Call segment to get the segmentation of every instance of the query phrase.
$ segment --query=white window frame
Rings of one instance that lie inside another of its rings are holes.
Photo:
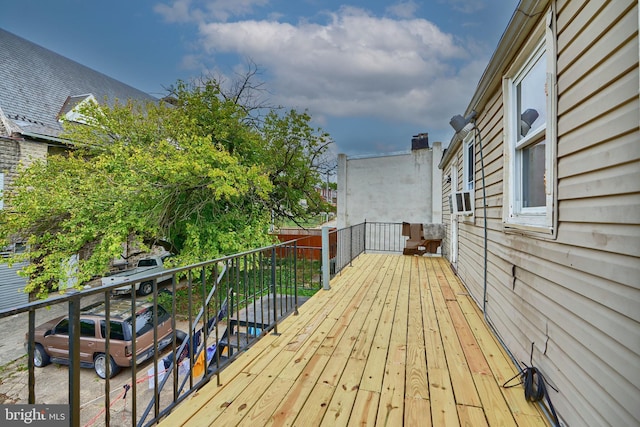
[[[462,217],[464,222],[473,222],[475,207],[475,191],[472,189],[467,191],[468,185],[466,166],[467,156],[464,154],[466,145],[470,141],[473,145],[473,137],[468,135],[464,139],[462,146],[462,155],[458,155],[455,162],[456,166],[451,165],[451,175],[452,179],[451,188],[451,193],[449,197],[449,202],[451,209],[451,215],[458,217]],[[459,180],[458,175],[458,166],[459,164],[462,171],[462,184],[458,187]]]
[[[475,188],[475,132],[469,132],[469,134],[464,138],[463,143],[463,190],[472,192]],[[469,165],[469,152],[471,152],[472,160],[472,165],[470,169]]]
[[[474,222],[475,206],[475,132],[469,132],[464,138],[462,142],[462,156],[457,160],[461,163],[462,176],[461,189],[457,190],[457,181],[452,196],[454,215],[462,217],[465,222]],[[473,156],[472,171],[469,167],[469,150],[472,150]]]
[[[555,210],[557,203],[556,185],[557,107],[556,68],[556,49],[553,11],[549,10],[545,20],[533,33],[519,56],[503,78],[504,114],[504,147],[505,165],[504,169],[505,195],[503,222],[506,229],[510,228],[538,233],[555,235],[556,230],[557,214]],[[542,55],[546,56],[546,125],[532,129],[525,139],[518,141],[517,137],[520,127],[520,122],[517,118],[517,97],[516,86]],[[521,206],[521,167],[518,152],[529,143],[542,137],[545,141],[545,206],[528,208]]]
[[[473,191],[456,191],[453,195],[453,206],[454,214],[459,216],[472,217],[474,214],[474,208],[475,200]]]

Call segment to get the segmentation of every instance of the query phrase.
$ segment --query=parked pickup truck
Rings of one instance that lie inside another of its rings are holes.
[[[116,273],[112,275],[102,278],[102,285],[111,285],[121,283],[125,281],[132,281],[138,278],[142,278],[165,271],[164,262],[171,254],[163,254],[146,257],[139,260],[135,268]],[[146,280],[136,281],[134,286],[138,295],[149,295],[153,290],[153,280]],[[130,293],[132,288],[130,283],[121,287],[112,290],[112,294],[126,294]],[[157,283],[173,278],[171,274],[168,274],[157,277]]]

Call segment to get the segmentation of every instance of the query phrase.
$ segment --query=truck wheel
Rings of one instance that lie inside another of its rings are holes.
[[[94,369],[96,373],[100,378],[105,379],[106,377],[106,356],[104,353],[100,353],[95,356],[94,361]],[[120,370],[120,368],[114,361],[110,356],[109,360],[110,364],[110,378],[114,377]]]
[[[35,344],[34,354],[34,358],[33,362],[36,367],[43,367],[49,364],[50,362],[50,358],[49,356],[45,351],[41,344]]]
[[[144,296],[151,294],[153,291],[153,282],[151,281],[145,281],[147,282],[142,282],[139,287],[139,292],[138,290],[139,295]]]

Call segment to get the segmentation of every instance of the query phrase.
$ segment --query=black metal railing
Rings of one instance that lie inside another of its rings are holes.
[[[330,271],[332,277],[348,265],[360,254],[364,251],[364,237],[366,228],[364,223],[337,230],[329,233],[331,266]]]
[[[299,305],[322,286],[321,248],[309,246],[303,238],[263,248],[147,276],[143,280],[153,281],[153,293],[144,297],[132,292],[127,298],[133,308],[143,298],[153,305],[153,348],[157,349],[164,337],[158,336],[158,305],[171,313],[172,331],[171,342],[162,352],[154,351],[150,359],[139,364],[133,356],[130,368],[113,378],[104,381],[103,396],[90,402],[81,402],[80,391],[87,381],[95,382],[91,372],[82,372],[80,355],[82,306],[98,301],[104,303],[105,333],[104,360],[109,361],[117,343],[111,337],[111,307],[116,300],[111,291],[126,284],[134,291],[135,282],[127,282],[69,293],[0,312],[0,319],[17,314],[28,315],[28,330],[26,335],[28,390],[25,403],[39,403],[37,382],[49,380],[34,367],[36,325],[52,315],[44,307],[57,307],[69,320],[68,340],[69,344],[68,395],[59,397],[60,403],[48,395],[47,403],[70,404],[70,426],[109,425],[114,414],[113,405],[129,396],[127,407],[131,425],[151,425],[168,413],[190,394],[215,377],[219,383],[219,371],[266,333],[277,334],[279,321],[285,316],[297,313]],[[364,223],[329,232],[330,275],[336,275],[365,250],[397,252],[402,250],[401,224],[377,223]],[[132,307],[130,315],[131,331],[137,331],[136,315]],[[128,378],[124,387],[111,385],[113,381],[123,377]],[[130,342],[132,355],[138,355],[137,340]],[[171,274],[170,283],[158,283],[159,277]],[[105,378],[110,378],[112,365],[105,362]]]
[[[403,251],[407,237],[402,235],[402,223],[366,222],[366,231],[364,244],[368,252],[392,252],[397,253]]]

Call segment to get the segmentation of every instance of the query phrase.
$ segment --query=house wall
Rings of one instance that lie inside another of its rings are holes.
[[[48,151],[47,144],[0,136],[0,180],[0,187],[5,197],[12,189],[20,164],[28,165],[37,159],[45,159]],[[10,308],[29,302],[29,295],[23,292],[27,280],[16,273],[27,264],[21,263],[10,267],[1,259],[8,254],[0,252],[0,289],[5,297],[0,303],[0,309]],[[3,200],[0,207],[6,209],[8,204]],[[5,250],[1,246],[0,251]]]
[[[338,189],[337,222],[338,229],[364,222],[407,222],[424,223],[441,222],[441,171],[436,167],[442,155],[441,142],[435,142],[432,148],[413,150],[408,153],[371,157],[348,157],[341,153],[338,158]]]
[[[0,173],[3,173],[4,180],[3,185],[4,191],[11,191],[12,183],[16,176],[19,164],[29,165],[36,159],[45,159],[46,157],[48,148],[46,144],[18,139],[14,139],[0,136]]]
[[[638,13],[638,1],[593,2],[557,0],[557,203],[554,209],[557,220],[556,234],[544,237],[507,229],[503,222],[504,196],[503,95],[499,84],[480,97],[478,105],[472,105],[479,113],[478,124],[484,146],[488,233],[488,262],[486,315],[516,360],[529,362],[533,342],[533,363],[560,392],[550,391],[551,400],[565,425],[640,425],[640,265],[640,131]],[[473,217],[455,217],[459,231],[457,272],[479,305],[483,307],[483,217],[479,154],[476,146],[475,212]],[[451,188],[446,179],[452,165],[458,168],[458,189],[461,185],[462,155],[459,145],[443,165],[443,221],[447,227],[447,237],[443,245],[443,255],[451,259],[452,218],[447,204]]]
[[[20,142],[20,160],[25,166],[29,166],[33,161],[42,159],[46,159],[48,152],[48,145],[45,143],[26,140]]]
[[[7,139],[0,137],[0,171],[3,175],[3,183],[2,187],[5,191],[10,188],[12,182],[13,182],[20,159],[20,149],[18,141]]]

